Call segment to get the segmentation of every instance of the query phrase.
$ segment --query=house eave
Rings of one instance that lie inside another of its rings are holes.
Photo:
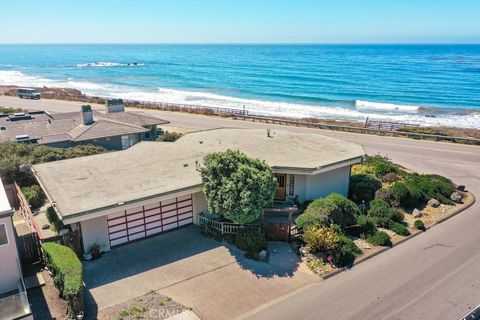
[[[337,169],[343,167],[361,163],[364,157],[364,155],[359,156],[322,166],[310,168],[288,167],[276,166],[272,167],[274,173],[298,174],[303,175],[314,175],[318,174]]]
[[[132,209],[133,208],[151,203],[153,201],[163,201],[175,196],[179,197],[185,195],[202,191],[202,184],[197,185],[158,194],[124,202],[110,205],[99,208],[84,211],[66,215],[67,216],[62,216],[60,209],[54,206],[61,219],[64,224],[71,224],[115,213],[119,211]]]

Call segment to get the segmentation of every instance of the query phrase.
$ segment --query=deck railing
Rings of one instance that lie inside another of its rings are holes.
[[[245,225],[233,223],[217,221],[209,218],[204,215],[198,215],[198,224],[200,227],[207,226],[214,229],[223,235],[232,234],[237,234],[240,230],[245,229],[251,229],[261,231],[261,225]]]

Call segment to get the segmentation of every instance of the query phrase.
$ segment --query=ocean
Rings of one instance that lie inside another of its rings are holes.
[[[367,117],[371,119],[401,121],[428,126],[453,126],[467,128],[480,128],[480,45],[0,45],[0,85],[63,87],[76,88],[87,94],[100,96],[247,109],[256,114],[295,117],[313,117],[359,121],[363,122]]]

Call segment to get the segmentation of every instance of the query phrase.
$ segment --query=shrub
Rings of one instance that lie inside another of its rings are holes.
[[[25,197],[25,198],[30,205],[32,209],[37,209],[42,206],[45,200],[45,196],[42,190],[39,185],[33,185],[28,187],[22,188],[22,191]]]
[[[362,253],[362,252],[351,239],[346,236],[342,234],[338,237],[340,238],[340,242],[336,249],[331,253],[334,261],[335,265],[342,267],[350,265],[354,262],[356,256]]]
[[[378,163],[375,167],[375,172],[377,176],[378,177],[382,177],[390,173],[395,172],[395,168],[391,163],[387,162],[382,162],[384,163]]]
[[[363,237],[369,236],[373,234],[377,231],[375,221],[370,217],[364,215],[360,215],[357,219],[357,223],[359,224],[360,228],[360,235]]]
[[[268,248],[268,244],[267,240],[263,231],[259,231],[247,228],[242,229],[235,235],[234,240],[235,245],[241,250],[248,252],[246,253],[256,254],[259,252]]]
[[[161,135],[156,139],[157,141],[166,142],[173,142],[180,138],[182,135],[181,133],[173,132],[168,132]]]
[[[62,160],[92,155],[103,153],[107,151],[105,148],[89,144],[84,145],[80,145],[68,148],[59,148],[46,146],[42,145],[34,147],[31,153],[32,159],[32,163],[36,164],[46,162]]]
[[[364,162],[364,164],[372,168],[373,173],[378,177],[382,177],[387,174],[392,172],[396,172],[399,171],[399,168],[386,158],[383,157],[379,155],[375,155],[377,156],[369,156]]]
[[[311,227],[316,227],[324,225],[328,225],[328,220],[326,217],[311,213],[307,214],[308,213],[303,213],[297,217],[295,221],[296,225],[300,230],[304,231]]]
[[[317,227],[311,227],[304,231],[303,235],[303,239],[307,244],[311,248],[315,251],[323,252],[326,253],[334,251],[340,243],[340,238],[337,233],[333,228],[322,226]]]
[[[104,148],[91,145],[83,145],[70,148],[57,148],[40,145],[35,145],[12,142],[0,142],[0,175],[4,180],[5,183],[12,183],[15,181],[23,186],[30,185],[36,182],[31,172],[22,172],[18,169],[21,164],[36,164],[44,162],[66,159],[106,152]]]
[[[50,242],[42,244],[45,264],[53,274],[55,286],[59,289],[61,295],[67,302],[69,309],[76,313],[79,301],[82,299],[83,289],[83,270],[81,262],[73,251],[73,250],[68,247]]]
[[[398,199],[402,207],[407,208],[413,208],[425,204],[429,199],[434,198],[445,204],[450,204],[452,203],[449,197],[455,188],[452,182],[447,178],[437,175],[429,175],[410,174],[405,177],[405,182],[395,182],[392,186],[391,191],[394,198]]]
[[[46,217],[49,222],[51,226],[53,231],[58,233],[64,226],[63,222],[59,219],[57,214],[52,206],[49,206],[46,211]]]
[[[248,223],[257,220],[263,213],[263,209],[273,204],[274,197],[276,186],[276,181],[271,168],[263,161],[251,158],[244,154],[238,151],[226,150],[228,151],[209,154],[204,158],[204,166],[201,170],[201,174],[203,183],[203,188],[207,201],[209,212],[216,214],[240,224]]]
[[[396,222],[401,223],[404,221],[404,217],[403,213],[397,211],[389,207],[388,203],[385,201],[380,199],[376,199],[370,202],[370,209],[367,211],[367,215],[373,219],[378,227],[382,227],[387,228],[391,222]]]
[[[395,198],[390,189],[387,189],[383,188],[376,191],[374,199],[380,199],[386,201],[391,207],[396,208],[400,206],[400,202],[399,200]]]
[[[410,182],[396,182],[392,185],[391,190],[392,196],[397,200],[402,207],[406,208],[410,208],[415,207],[420,205],[424,202],[424,198],[422,194],[415,185]]]
[[[407,178],[411,185],[415,185],[421,194],[422,192],[424,202],[428,201],[429,199],[434,198],[438,200],[444,204],[451,204],[452,202],[449,197],[455,191],[455,187],[451,180],[441,176],[433,174],[420,175],[418,174],[413,174]]]
[[[308,215],[311,214],[316,215],[320,217],[324,217],[328,224],[337,224],[344,228],[348,226],[356,224],[356,217],[360,214],[360,210],[354,203],[338,193],[333,193],[325,198],[318,199],[309,204],[304,213]]]
[[[392,244],[390,238],[390,236],[386,233],[382,231],[377,231],[376,233],[366,239],[368,243],[369,243],[376,246],[391,246]]]
[[[419,230],[425,231],[426,229],[425,225],[424,225],[423,221],[418,219],[419,220],[415,220],[414,225],[415,228]]]
[[[410,235],[410,232],[407,227],[406,227],[402,224],[398,222],[392,221],[391,220],[388,226],[388,229],[394,232],[399,235],[403,236],[407,236]]]
[[[373,199],[377,190],[381,188],[381,181],[366,174],[357,174],[351,176],[350,181],[350,192],[349,196],[354,202],[359,203],[363,201],[369,202]]]

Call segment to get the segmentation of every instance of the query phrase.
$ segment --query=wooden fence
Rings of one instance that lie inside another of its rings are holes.
[[[234,119],[241,120],[248,120],[254,122],[292,126],[341,131],[357,133],[405,137],[423,139],[429,139],[439,141],[443,141],[458,142],[467,144],[480,145],[480,139],[463,137],[448,136],[429,134],[414,133],[392,130],[382,130],[371,128],[329,124],[305,122],[304,121],[284,119],[260,116],[246,115],[234,115]]]
[[[17,235],[17,242],[19,254],[22,264],[23,265],[29,265],[41,261],[40,240],[36,232],[31,232],[26,234],[21,235]]]
[[[28,227],[31,232],[36,232],[41,240],[43,236],[41,229],[37,224],[34,219],[30,206],[25,197],[21,189],[15,181],[15,186],[16,194],[18,202],[19,210],[22,215],[24,220]]]
[[[178,111],[192,113],[208,114],[221,116],[248,115],[248,110],[237,108],[213,107],[208,106],[172,103],[168,103],[151,101],[135,100],[123,99],[124,105],[127,107],[153,109],[167,111]],[[82,96],[49,95],[46,99],[59,99],[89,103],[106,103],[107,99],[106,97]]]
[[[386,121],[380,120],[371,120],[367,118],[364,126],[365,128],[369,128],[387,131],[395,131],[402,128],[415,127],[419,127],[419,125],[417,124],[408,123],[404,122]]]

